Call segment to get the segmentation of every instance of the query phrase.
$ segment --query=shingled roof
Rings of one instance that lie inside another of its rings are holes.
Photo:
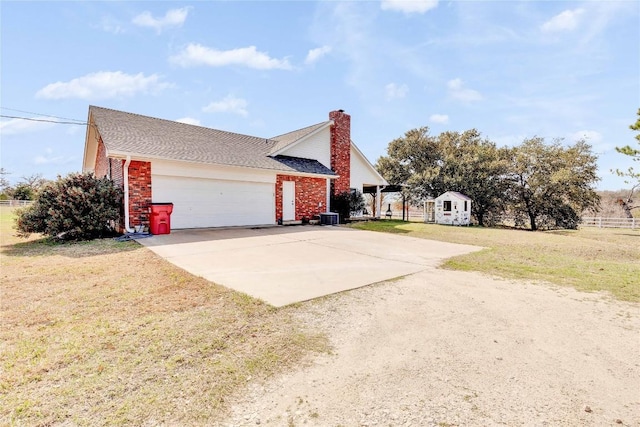
[[[128,155],[173,160],[267,169],[289,172],[310,173],[335,176],[334,172],[317,161],[310,159],[301,159],[294,161],[285,156],[270,157],[274,147],[283,143],[275,139],[261,138],[130,113],[90,105],[89,113],[99,132],[109,156]],[[289,143],[295,142],[288,138]]]

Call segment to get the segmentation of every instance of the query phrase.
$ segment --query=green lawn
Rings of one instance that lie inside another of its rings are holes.
[[[481,246],[487,248],[481,251],[450,259],[444,264],[445,268],[487,273],[506,278],[541,280],[586,291],[607,291],[620,300],[640,302],[640,230],[584,228],[579,230],[570,230],[539,232],[510,229],[471,227],[454,227],[441,225],[382,220],[353,225],[354,228],[384,232],[404,234],[413,237]]]

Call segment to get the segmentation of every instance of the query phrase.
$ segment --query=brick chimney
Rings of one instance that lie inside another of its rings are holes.
[[[344,113],[344,110],[338,110],[329,112],[329,119],[334,122],[330,129],[330,141],[331,169],[339,175],[339,178],[332,181],[331,190],[332,195],[338,194],[350,190],[350,115]]]

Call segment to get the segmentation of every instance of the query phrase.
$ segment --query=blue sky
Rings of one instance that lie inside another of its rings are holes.
[[[624,181],[608,172],[611,168],[632,166],[630,159],[615,152],[614,147],[636,143],[629,125],[635,121],[640,102],[640,1],[571,2],[567,1],[425,1],[340,2],[336,1],[240,2],[0,2],[1,46],[0,114],[57,121],[86,121],[89,104],[268,138],[326,120],[330,110],[343,109],[352,116],[352,138],[373,164],[384,153],[389,142],[411,128],[429,126],[433,135],[443,131],[475,128],[500,145],[515,145],[527,137],[564,138],[567,143],[586,136],[599,156],[600,189],[626,188]],[[81,169],[86,127],[79,125],[29,121],[4,117],[0,119],[0,159],[12,182],[38,172],[51,179]]]

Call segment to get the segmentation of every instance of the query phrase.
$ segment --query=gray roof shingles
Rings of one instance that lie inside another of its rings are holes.
[[[325,166],[318,161],[313,159],[308,159],[296,157],[278,155],[273,158],[283,164],[294,169],[299,172],[302,172],[316,174],[331,175],[336,176],[335,172]]]
[[[294,142],[291,135],[297,133],[303,136],[310,132],[301,132],[319,125],[313,126],[289,133],[289,137],[281,140],[261,138],[192,125],[94,106],[90,106],[89,111],[100,134],[108,153],[113,154],[130,154],[136,156],[195,162],[267,169],[288,172],[314,173],[328,175],[335,175],[332,171],[315,160],[301,159],[294,161],[270,156],[275,146],[280,145],[280,149]]]

